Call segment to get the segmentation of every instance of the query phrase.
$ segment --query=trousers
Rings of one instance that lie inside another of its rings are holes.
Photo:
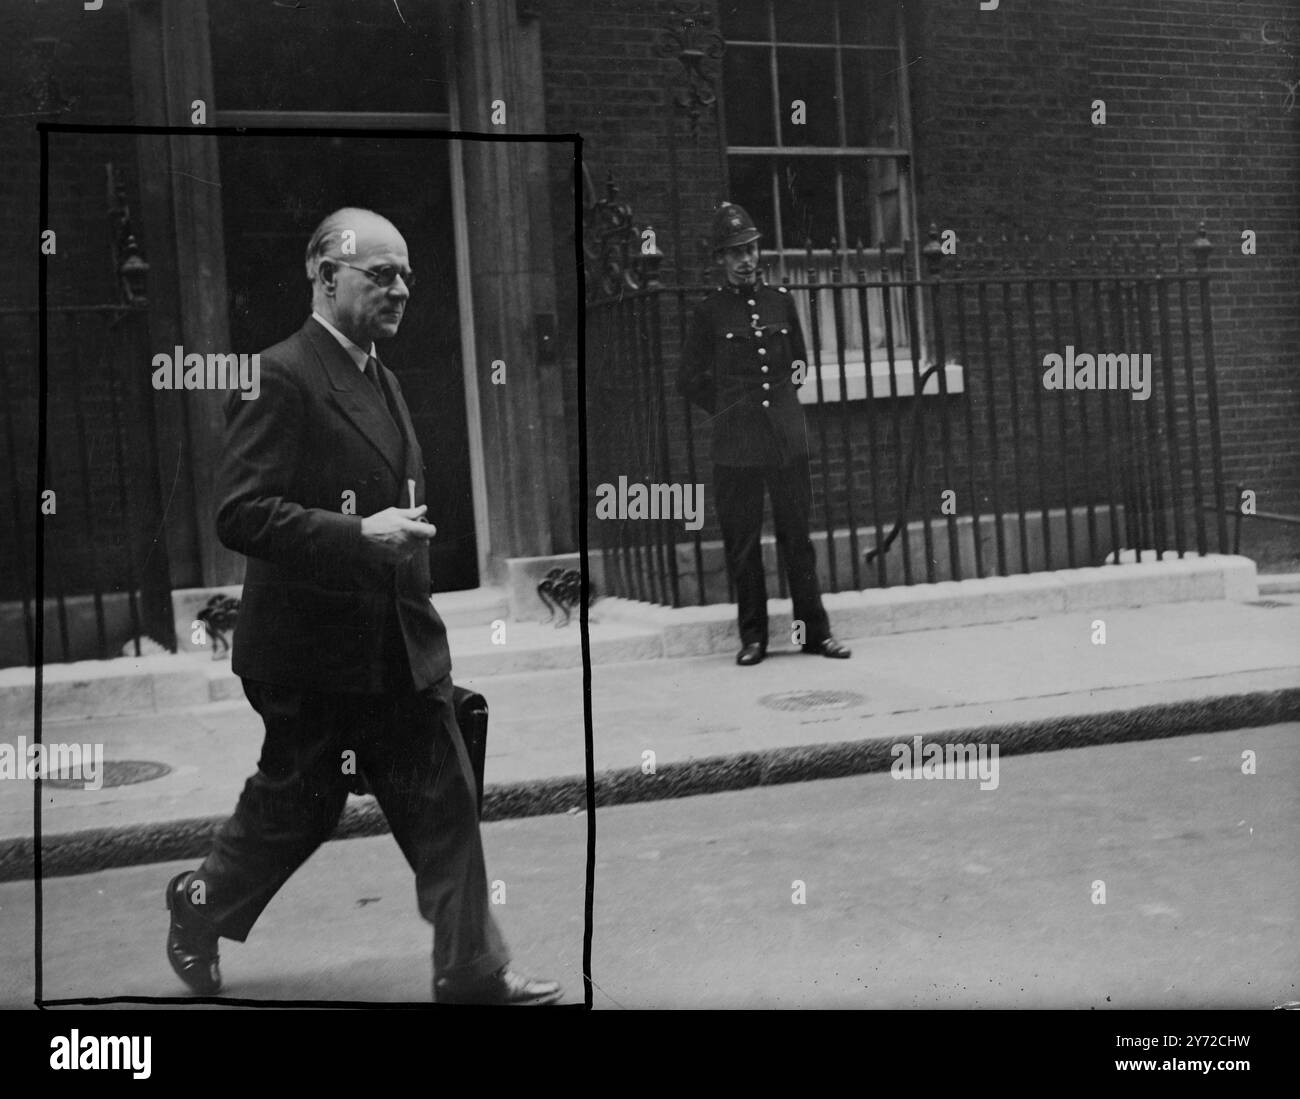
[[[243,679],[244,693],[265,724],[265,735],[257,772],[247,780],[233,815],[223,826],[193,881],[204,883],[202,913],[220,936],[243,942],[262,911],[291,874],[334,832],[358,766],[364,773],[396,840],[414,872],[419,912],[433,927],[433,976],[473,980],[495,972],[509,961],[508,949],[490,910],[473,769],[454,712],[450,677],[419,693],[412,686],[380,695],[318,693]]]
[[[752,467],[714,466],[714,480],[717,512],[723,535],[725,554],[737,590],[739,629],[742,645],[768,643],[767,595],[761,545],[765,490],[771,501],[776,538],[784,559],[794,619],[804,623],[804,645],[816,645],[830,636],[829,622],[821,600],[816,571],[816,559],[809,533],[811,494],[808,462],[804,460],[778,465]]]

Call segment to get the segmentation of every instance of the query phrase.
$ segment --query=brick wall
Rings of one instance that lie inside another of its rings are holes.
[[[1203,217],[1213,244],[1215,339],[1222,401],[1226,480],[1256,488],[1262,509],[1300,514],[1300,397],[1294,349],[1300,345],[1300,201],[1300,110],[1288,97],[1287,85],[1300,77],[1300,23],[1286,2],[1106,2],[1090,4],[1004,0],[996,12],[981,12],[977,5],[949,0],[914,11],[911,38],[921,220],[997,238],[1003,233],[1095,233],[1101,240],[1190,241]],[[1259,235],[1256,256],[1241,255],[1241,231],[1250,227]],[[1106,101],[1106,125],[1096,127],[1089,120],[1095,98]]]
[[[1016,266],[1030,254],[1013,243],[1022,235],[1060,240],[1070,235],[1189,242],[1203,217],[1213,243],[1214,315],[1225,445],[1225,478],[1256,489],[1261,509],[1300,513],[1300,387],[1294,381],[1294,348],[1300,345],[1300,285],[1294,275],[1300,251],[1300,110],[1288,88],[1300,75],[1300,25],[1284,0],[1071,3],[1066,0],[1004,0],[994,13],[965,0],[906,6],[919,222],[957,230],[963,259],[978,258],[977,237]],[[600,186],[608,170],[667,255],[665,280],[699,282],[708,258],[701,241],[711,208],[727,190],[716,125],[707,111],[695,136],[669,107],[680,80],[678,61],[657,51],[662,29],[676,21],[670,0],[535,0],[543,44],[547,127],[553,132],[581,132],[590,176]],[[7,4],[0,13],[0,35],[20,48],[0,87],[0,150],[7,166],[0,192],[21,240],[35,241],[38,205],[37,119],[121,122],[132,117],[126,22],[120,7],[95,11]],[[112,295],[102,164],[114,160],[133,196],[136,146],[129,137],[60,135],[51,137],[51,222],[59,231],[59,256],[49,265],[52,303],[103,301]],[[34,431],[34,364],[21,336],[10,345],[10,388],[16,435]],[[0,303],[34,308],[37,288],[31,265],[13,264],[0,271]],[[556,225],[568,225],[572,194],[567,151],[556,148],[551,173]],[[555,233],[562,316],[575,302],[572,239]],[[570,424],[577,419],[576,359],[569,339],[565,402]],[[832,492],[858,477],[853,456],[827,464]],[[82,394],[92,422],[99,420],[103,395],[87,377]],[[670,437],[680,470],[685,427],[678,417]],[[1241,231],[1257,233],[1257,255],[1241,254]],[[1093,99],[1106,100],[1106,126],[1090,122]],[[670,150],[677,156],[677,194],[672,189]],[[59,454],[72,454],[70,439],[58,436]],[[30,451],[20,448],[19,472],[30,466]]]
[[[0,81],[0,156],[7,168],[0,179],[0,201],[25,248],[35,249],[39,208],[39,122],[123,123],[133,118],[125,13],[120,6],[91,13],[72,6],[5,4],[0,9],[0,39],[14,46],[12,63]],[[58,230],[58,260],[51,262],[50,301],[112,301],[103,163],[112,159],[132,185],[135,167],[135,139],[115,136],[50,135],[50,225]],[[0,304],[36,307],[37,291],[35,265],[8,263],[0,273]]]
[[[35,257],[40,230],[49,227],[57,233],[57,253],[49,258],[47,288],[50,307],[111,303],[118,297],[112,263],[105,166],[111,160],[131,202],[136,174],[135,139],[116,135],[49,134],[49,217],[40,224],[40,145],[36,125],[40,121],[111,123],[131,120],[132,106],[125,17],[121,9],[88,13],[77,7],[14,5],[0,11],[0,39],[13,45],[12,61],[0,84],[0,158],[6,166],[0,181],[0,201],[14,230],[15,256]],[[119,509],[119,467],[112,440],[112,380],[104,355],[124,354],[122,336],[132,325],[109,330],[103,317],[52,313],[49,331],[48,472],[43,486],[57,492],[57,514],[45,522],[47,584],[99,574],[108,587],[124,582],[125,520]],[[34,495],[37,423],[37,263],[16,261],[0,269],[0,307],[28,311],[5,318],[5,429],[15,450],[10,474],[20,488],[22,514],[6,513],[0,528],[0,558],[33,566],[36,499]],[[11,569],[0,584],[0,598],[15,598],[29,580]],[[125,477],[134,476],[132,438],[128,435]],[[116,411],[130,420],[132,404],[126,393]]]
[[[680,64],[655,52],[661,28],[673,22],[669,0],[613,4],[600,0],[540,0],[536,5],[541,15],[548,128],[554,131],[580,131],[584,140],[584,159],[593,181],[602,191],[607,172],[612,172],[623,197],[632,204],[639,224],[653,226],[668,257],[664,275],[671,276],[682,255],[693,276],[706,257],[698,241],[705,233],[711,210],[724,196],[716,121],[706,114],[697,136],[690,135],[685,119],[668,109]],[[675,127],[680,205],[675,210],[671,198],[668,147],[670,127]],[[681,244],[674,242],[674,224],[680,224]],[[567,192],[567,173],[562,184]]]
[[[1300,513],[1300,388],[1294,381],[1294,348],[1300,344],[1300,291],[1293,272],[1300,253],[1300,206],[1295,199],[1300,172],[1299,109],[1286,98],[1297,64],[1300,29],[1284,3],[1096,3],[1004,1],[994,13],[962,0],[906,5],[918,216],[923,237],[930,223],[957,231],[963,260],[991,259],[1016,271],[1076,261],[1094,267],[1090,235],[1102,249],[1143,244],[1139,262],[1151,265],[1157,237],[1167,266],[1175,243],[1190,268],[1197,222],[1204,217],[1212,241],[1213,313],[1223,424],[1225,481],[1256,488],[1261,509]],[[587,161],[597,182],[611,169],[641,224],[671,225],[670,177],[665,114],[677,63],[654,52],[660,28],[672,22],[670,4],[647,0],[611,5],[573,0],[552,0],[542,5],[549,125],[583,132]],[[698,143],[677,134],[682,225],[681,249],[688,281],[698,281],[704,256],[697,239],[713,203],[726,187],[711,117],[706,116]],[[1092,471],[1083,483],[1095,490],[1105,455],[1097,452],[1100,395],[1092,396],[1092,453],[1080,437],[1077,401],[1067,407],[1063,454],[1048,453],[1047,489],[1054,493],[1070,463],[1076,500],[1081,468]],[[1012,324],[1018,376],[1026,403],[1053,335],[1040,311],[1037,357],[1031,362],[1023,302]],[[838,498],[860,456],[843,461],[837,444],[827,463],[826,482]],[[1243,228],[1258,232],[1258,255],[1240,255]],[[673,419],[673,464],[680,470],[684,446]],[[865,419],[860,407],[850,414],[851,434],[862,437]],[[1105,100],[1106,125],[1091,122],[1095,99]],[[1004,397],[998,413],[1006,431],[1014,423]],[[991,351],[1005,356],[1005,335],[995,331]],[[827,424],[830,437],[839,437],[838,417]],[[986,454],[969,460],[989,470]],[[1009,478],[1005,452],[997,472]],[[697,428],[697,448],[708,444]]]

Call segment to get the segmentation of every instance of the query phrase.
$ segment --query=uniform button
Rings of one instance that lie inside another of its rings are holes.
[[[765,374],[769,372],[769,368],[765,365],[761,367],[761,371]]]
[[[734,338],[734,334],[730,331],[725,334],[725,338],[729,340]]]
[[[766,408],[770,407],[770,401],[766,400],[765,399],[762,403],[762,407]]]
[[[767,353],[765,348],[760,347],[757,352],[760,355],[766,355]]]
[[[759,314],[754,313],[756,314],[751,314],[751,319],[755,322],[759,320]]]
[[[770,384],[765,382],[766,383],[762,383],[762,388],[765,390],[770,390],[771,387]]]
[[[747,301],[747,306],[753,307],[756,305],[756,301],[752,299]]]
[[[782,329],[781,330],[781,334],[785,335],[788,334],[788,329],[784,328]]]

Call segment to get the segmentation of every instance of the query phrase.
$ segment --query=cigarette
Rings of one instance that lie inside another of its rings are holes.
[[[409,506],[412,510],[416,507],[415,498],[415,479],[408,479]]]

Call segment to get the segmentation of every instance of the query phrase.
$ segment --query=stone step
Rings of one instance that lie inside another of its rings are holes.
[[[1091,615],[1106,608],[1213,600],[1250,601],[1260,596],[1254,564],[1246,558],[1214,555],[1030,574],[825,595],[824,601],[836,633],[843,639],[1070,614]],[[174,710],[241,698],[242,690],[227,660],[215,661],[203,651],[47,665],[42,669],[44,718],[49,721]],[[593,664],[607,664],[725,652],[736,646],[735,606],[726,604],[672,609],[608,597],[591,609],[591,652]],[[502,603],[477,592],[448,600],[452,614],[478,620],[473,624],[448,627],[455,674],[461,680],[581,665],[581,635],[576,617],[568,625],[479,617]],[[32,668],[0,669],[0,726],[30,727],[34,716],[35,689]],[[790,637],[790,600],[770,601],[770,630],[775,644]]]
[[[243,698],[242,688],[227,659],[214,660],[206,653],[167,654],[47,665],[42,670],[44,722],[172,711]],[[447,634],[453,657],[453,675],[460,680],[578,666],[582,663],[581,636],[576,619],[563,629],[550,624],[505,622],[503,633],[489,624],[450,627]],[[607,664],[658,658],[663,654],[660,632],[632,624],[614,622],[591,625],[592,663]],[[33,723],[35,690],[31,667],[0,670],[0,727],[22,730]]]

